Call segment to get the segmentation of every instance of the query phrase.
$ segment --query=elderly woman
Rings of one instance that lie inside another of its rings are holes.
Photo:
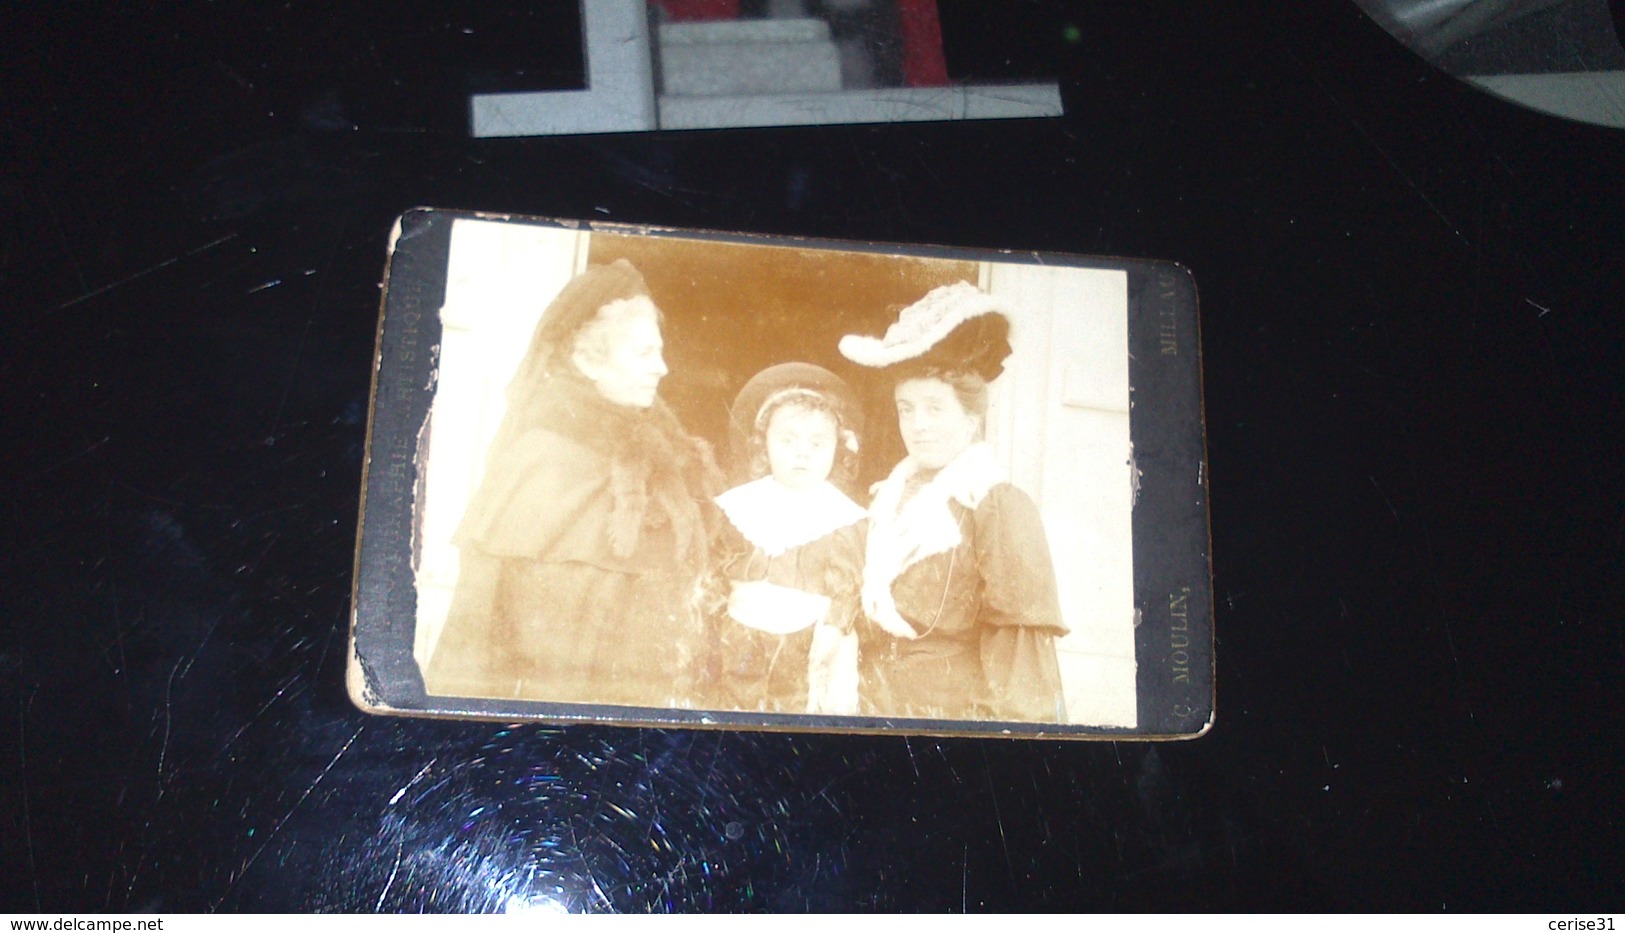
[[[989,382],[1000,374],[1010,351],[1008,322],[991,297],[965,282],[938,288],[902,311],[883,338],[849,335],[839,343],[843,356],[889,375],[906,457],[877,488],[870,512],[862,597],[866,619],[861,679],[864,710],[873,715],[960,719],[1062,722],[1066,715],[1054,640],[1068,631],[1061,618],[1054,571],[1038,510],[1029,496],[1009,483],[983,438]]]
[[[459,580],[442,638],[430,662],[426,683],[431,694],[664,707],[689,703],[693,686],[684,680],[700,631],[691,596],[707,562],[713,497],[723,486],[708,445],[688,435],[656,393],[666,372],[659,313],[639,272],[625,260],[590,268],[570,282],[546,309],[509,392],[507,412],[490,449],[487,470],[453,541],[459,545]]]

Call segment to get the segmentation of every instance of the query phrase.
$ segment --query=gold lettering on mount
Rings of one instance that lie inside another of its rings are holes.
[[[1188,607],[1189,587],[1182,587],[1177,591],[1171,592],[1169,596],[1171,671],[1174,683],[1191,683],[1190,672],[1190,655],[1188,650],[1190,646]]]
[[[1178,356],[1178,337],[1177,318],[1173,301],[1175,290],[1171,279],[1165,277],[1159,280],[1159,294],[1163,301],[1163,306],[1157,313],[1158,344],[1161,355]]]
[[[419,334],[418,323],[423,313],[417,308],[417,297],[414,293],[403,303],[404,307],[401,313],[402,328],[398,344],[399,361],[406,363],[415,361]]]
[[[387,484],[382,491],[387,491],[391,508],[399,510],[409,516],[410,497],[411,491],[410,473],[413,457],[413,446],[409,438],[402,436],[391,445],[388,452],[385,473]]]
[[[1187,607],[1189,587],[1182,587],[1180,591],[1170,594],[1169,608],[1170,616],[1173,621],[1172,628],[1177,631],[1182,630],[1188,630]]]

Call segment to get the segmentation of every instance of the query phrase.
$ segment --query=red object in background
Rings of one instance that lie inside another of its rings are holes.
[[[907,86],[943,86],[949,83],[943,47],[942,33],[936,0],[896,0],[903,42],[904,54],[902,66],[904,81]]]
[[[653,0],[664,12],[670,21],[686,21],[732,19],[739,17],[740,0]]]

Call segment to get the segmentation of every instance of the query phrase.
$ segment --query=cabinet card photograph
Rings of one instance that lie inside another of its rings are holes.
[[[360,707],[376,713],[726,728],[1094,738],[1198,736],[1212,721],[1212,636],[1195,291],[1187,272],[1170,263],[757,237],[426,211],[404,215],[392,240],[380,331],[357,557],[350,692]]]

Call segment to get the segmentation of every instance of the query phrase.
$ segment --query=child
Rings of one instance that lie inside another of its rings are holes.
[[[832,483],[851,480],[857,461],[856,405],[848,386],[836,375],[809,363],[787,363],[768,368],[748,381],[731,409],[738,471],[753,478],[715,498],[727,519],[717,551],[710,673],[715,704],[720,708],[785,713],[850,714],[857,712],[857,639],[852,626],[859,610],[865,511]]]

